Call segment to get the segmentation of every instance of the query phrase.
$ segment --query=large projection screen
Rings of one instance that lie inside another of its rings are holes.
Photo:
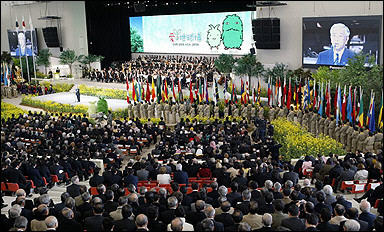
[[[252,11],[246,11],[244,12],[232,12],[214,13],[192,14],[170,15],[150,16],[130,17],[131,52],[156,53],[191,54],[235,54],[242,55],[250,53],[250,48],[252,48],[253,39],[252,34]]]

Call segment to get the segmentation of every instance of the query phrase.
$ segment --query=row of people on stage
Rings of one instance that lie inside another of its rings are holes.
[[[147,81],[152,84],[152,79],[156,82],[159,77],[161,77],[162,81],[166,80],[168,85],[171,86],[173,80],[177,86],[179,79],[183,89],[186,87],[186,83],[191,81],[194,83],[198,77],[207,77],[207,82],[212,82],[214,72],[216,71],[214,63],[215,58],[199,57],[172,57],[150,56],[140,57],[140,56],[136,59],[122,64],[122,68],[117,68],[113,69],[111,66],[108,70],[105,68],[101,70],[95,69],[91,71],[87,74],[83,72],[83,77],[94,81],[109,83],[125,83],[127,79],[130,83],[134,79],[146,83]]]

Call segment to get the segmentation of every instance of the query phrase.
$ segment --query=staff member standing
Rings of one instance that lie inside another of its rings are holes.
[[[76,91],[77,102],[80,102],[80,91],[78,87],[77,86]]]

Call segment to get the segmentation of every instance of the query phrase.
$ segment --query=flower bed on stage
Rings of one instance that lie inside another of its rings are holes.
[[[85,95],[92,96],[103,97],[109,99],[117,99],[126,100],[127,98],[127,94],[126,90],[114,89],[101,88],[93,87],[88,87],[85,85],[80,85],[79,87],[80,93]]]
[[[75,84],[60,83],[59,83],[52,84],[52,86],[53,89],[56,93],[61,92],[67,92],[71,90],[74,85]],[[45,85],[43,86],[49,87],[51,84],[51,83],[47,81],[43,81],[39,84],[41,85]]]
[[[340,155],[342,155],[345,153],[344,149],[342,148],[342,144],[333,139],[328,137],[321,134],[319,137],[315,137],[310,133],[302,129],[299,124],[287,121],[287,119],[280,118],[272,121],[272,123],[274,126],[274,139],[284,146],[280,150],[284,160],[290,160],[294,158],[299,158],[306,155],[311,155],[316,158],[319,153],[327,157],[329,153]]]
[[[16,106],[12,104],[6,103],[2,101],[1,102],[1,118],[7,120],[7,119],[12,117],[12,113],[16,118],[18,117],[20,113],[23,114],[27,112],[19,107]]]
[[[42,101],[34,99],[31,99],[36,96],[34,95],[22,95],[22,100],[20,104],[28,106],[42,109],[46,111],[52,112],[65,113],[79,113],[83,114],[88,112],[88,106],[82,105],[78,105],[74,106],[69,104],[65,104],[59,103],[52,101]]]

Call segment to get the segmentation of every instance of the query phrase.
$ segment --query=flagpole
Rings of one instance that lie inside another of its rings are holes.
[[[28,78],[29,82],[31,82],[29,70],[28,54],[27,47],[24,49],[26,49],[25,52],[27,53],[25,53],[27,68]],[[25,24],[24,17],[23,15],[22,27],[23,25],[23,30],[25,38],[26,40],[26,35]]]
[[[17,15],[15,15],[16,19],[16,29],[17,37],[19,52],[21,48],[20,47],[19,41],[18,39],[19,29],[19,25],[17,19]],[[21,72],[22,78],[24,78],[23,73],[22,61],[20,51],[19,54],[19,63],[20,61]],[[29,83],[30,85],[30,82]]]
[[[30,27],[31,31],[31,35],[32,51],[32,58],[34,59],[32,59],[34,70],[34,76],[36,79],[36,67],[35,58],[34,47],[33,32],[34,29],[33,26],[30,12],[29,15],[29,22],[31,29]]]

